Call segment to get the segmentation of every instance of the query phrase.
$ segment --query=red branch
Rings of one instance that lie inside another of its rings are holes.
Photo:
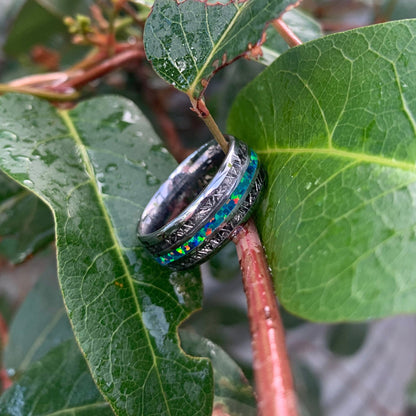
[[[249,220],[245,226],[240,228],[239,232],[232,238],[236,246],[242,272],[244,288],[246,293],[252,340],[254,368],[259,415],[266,416],[297,416],[296,398],[294,390],[290,366],[285,343],[284,330],[277,305],[270,274],[264,251],[253,220]]]
[[[273,19],[272,23],[277,32],[280,34],[287,44],[291,47],[297,46],[302,44],[302,42],[297,36],[286,24],[281,18],[279,18],[274,20]]]
[[[73,77],[59,86],[61,88],[79,88],[98,78],[99,78],[111,72],[116,69],[118,69],[133,61],[144,58],[145,54],[143,49],[135,48],[134,49],[126,50],[98,64],[81,74]]]

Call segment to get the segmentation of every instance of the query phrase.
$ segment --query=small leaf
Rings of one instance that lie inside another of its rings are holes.
[[[45,47],[57,52],[58,61],[63,65],[72,65],[85,54],[86,49],[77,45],[73,45],[66,26],[63,22],[63,14],[69,14],[74,15],[87,9],[86,5],[90,4],[90,0],[86,1],[76,0],[77,1],[65,0],[54,1],[48,0],[28,0],[20,9],[10,29],[4,45],[4,51],[9,57],[19,58],[24,65],[34,72],[33,62],[38,63],[31,53],[35,47]],[[17,71],[22,71],[21,65]],[[14,74],[13,79],[19,75]]]
[[[24,373],[31,364],[44,356],[52,349],[69,339],[73,339],[73,333],[67,317],[58,284],[56,272],[56,263],[54,258],[47,267],[45,272],[39,279],[35,286],[27,296],[13,320],[9,334],[9,341],[5,350],[4,359],[4,366],[13,378]]]
[[[416,66],[416,20],[408,20],[367,27],[325,37],[291,49],[279,58],[240,93],[231,112],[229,123],[230,133],[249,143],[260,155],[269,175],[269,185],[258,217],[258,221],[280,301],[292,313],[309,319],[326,321],[359,320],[396,314],[416,312],[416,168],[416,78],[413,71]]]
[[[306,366],[300,362],[295,360],[291,360],[291,365],[294,381],[295,389],[297,396],[298,406],[299,412],[301,416],[315,416],[324,414],[321,404],[321,387],[320,382],[316,375]]]
[[[289,11],[282,16],[282,19],[291,30],[304,43],[311,40],[316,39],[322,36],[321,24],[304,12],[298,9],[294,9]],[[274,28],[271,24],[266,31],[267,36],[266,41],[262,46],[263,55],[257,60],[265,65],[269,65],[283,53],[289,49],[287,44]]]
[[[109,416],[114,415],[108,403],[104,401],[93,381],[83,358],[74,339],[72,339],[51,350],[42,360],[33,363],[23,376],[10,387],[0,398],[0,415],[5,416],[21,416],[25,415],[38,416],[66,415],[77,416]]]
[[[0,172],[0,255],[6,257],[10,262],[15,264],[23,261],[30,255],[42,248],[54,239],[54,224],[52,216],[48,207],[35,196],[12,181]]]
[[[254,45],[259,41],[268,21],[279,16],[289,6],[297,2],[294,0],[253,0],[217,2],[194,0],[187,0],[180,2],[169,0],[156,0],[145,26],[144,41],[147,56],[157,73],[167,81],[194,98],[198,98],[205,87],[207,82],[218,68],[230,62],[248,50],[249,44]]]
[[[327,338],[328,348],[335,354],[343,356],[351,356],[358,352],[363,345],[366,339],[368,330],[368,324],[365,323],[361,324],[344,324],[346,323],[332,326],[328,328]]]
[[[253,391],[242,371],[238,366],[220,347],[209,340],[189,331],[181,331],[180,335],[183,349],[192,355],[204,356],[210,359],[214,370],[215,392],[214,405],[221,406],[223,410],[231,416],[248,416],[257,414],[256,407],[256,403]]]
[[[208,360],[189,357],[178,346],[177,326],[201,304],[201,282],[197,271],[175,273],[157,265],[137,242],[136,229],[140,213],[161,182],[173,169],[175,165],[170,155],[162,148],[149,123],[133,103],[119,97],[109,96],[83,102],[71,111],[59,111],[44,101],[22,95],[4,95],[0,100],[0,165],[9,175],[32,190],[50,205],[54,212],[57,232],[58,273],[67,309],[78,341],[85,355],[95,381],[118,415],[209,415],[212,408],[212,371]]]

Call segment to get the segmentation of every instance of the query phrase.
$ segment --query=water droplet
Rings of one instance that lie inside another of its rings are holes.
[[[147,173],[146,177],[146,181],[147,185],[152,186],[160,184],[160,180],[157,177],[150,173]]]
[[[320,178],[317,178],[314,183],[314,185],[318,185],[320,182]]]
[[[118,166],[116,164],[110,163],[112,164],[107,165],[105,169],[105,172],[112,172],[118,169]]]
[[[28,187],[33,187],[34,185],[33,181],[29,180],[30,179],[25,179],[24,181],[23,179],[23,184]]]
[[[96,173],[96,177],[99,182],[103,183],[105,182],[104,175],[103,173]]]
[[[311,188],[312,184],[312,182],[308,182],[305,186],[305,189],[308,190]]]
[[[30,162],[30,158],[26,157],[28,156],[22,155],[11,155],[12,159],[18,162]]]
[[[183,60],[181,60],[177,62],[177,66],[180,73],[182,73],[186,70],[187,66],[186,62]]]
[[[16,373],[16,370],[12,368],[10,368],[6,370],[8,376],[10,377],[14,377]]]
[[[17,141],[17,135],[7,130],[0,130],[0,136],[2,139],[9,140]]]
[[[129,111],[127,110],[126,109],[123,113],[122,117],[122,121],[126,122],[127,123],[134,123],[135,119],[134,115]]]
[[[31,109],[32,111],[33,107],[31,104],[27,104],[26,106],[25,104],[25,109],[30,111]]]

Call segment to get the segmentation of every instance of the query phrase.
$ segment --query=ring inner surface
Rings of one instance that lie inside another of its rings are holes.
[[[139,231],[143,235],[150,234],[159,230],[183,212],[198,196],[207,187],[218,171],[226,156],[220,147],[216,143],[200,149],[200,151],[191,156],[187,162],[178,166],[178,167],[162,185],[150,201],[143,213]]]

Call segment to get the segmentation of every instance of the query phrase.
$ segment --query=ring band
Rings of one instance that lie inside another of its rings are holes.
[[[138,238],[159,264],[178,270],[194,266],[206,260],[228,242],[233,230],[248,219],[258,198],[265,181],[265,174],[259,163],[257,154],[240,141],[231,136],[225,136],[229,143],[229,149],[226,155],[215,141],[208,142],[193,153],[177,167],[154,195],[144,210],[138,225]]]

